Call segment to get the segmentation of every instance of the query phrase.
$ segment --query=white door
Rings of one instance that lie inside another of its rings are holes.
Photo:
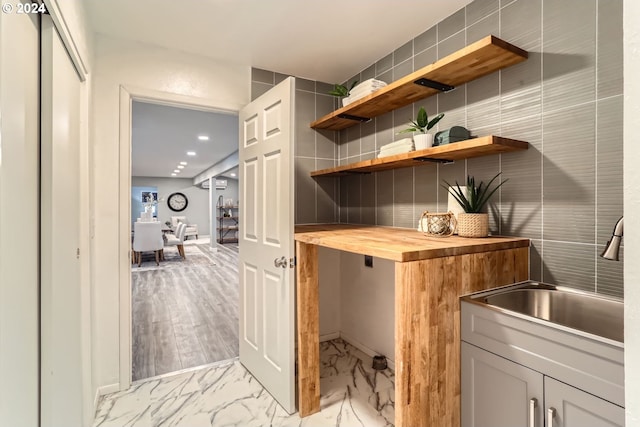
[[[39,156],[39,20],[37,15],[13,13],[0,13],[0,426],[30,427],[38,425],[39,384],[38,331],[39,307],[38,303],[39,243]]]
[[[239,128],[240,141],[239,156],[240,178],[240,229],[239,252],[240,286],[240,346],[240,362],[252,373],[289,414],[295,412],[295,314],[294,270],[289,263],[294,256],[293,231],[293,114],[294,78],[288,78],[240,111]]]
[[[41,426],[78,426],[83,424],[82,404],[83,400],[82,383],[81,336],[81,301],[79,248],[80,209],[79,194],[80,100],[81,82],[49,16],[42,16],[41,71],[41,283]]]

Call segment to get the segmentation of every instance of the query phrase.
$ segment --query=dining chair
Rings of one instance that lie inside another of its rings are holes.
[[[134,230],[133,249],[138,262],[138,266],[140,266],[142,262],[142,252],[154,251],[155,255],[156,264],[159,265],[160,252],[163,248],[164,242],[162,235],[161,226],[161,222],[134,222]]]
[[[195,236],[196,240],[198,237],[198,224],[192,224],[188,223],[186,216],[172,216],[170,217],[173,227],[177,227],[178,224],[182,223],[186,224],[185,235],[185,240],[190,236]]]
[[[186,228],[187,230],[187,225],[183,223],[179,223],[177,227],[175,235],[170,234],[166,235],[166,241],[165,246],[176,246],[178,250],[179,255],[184,259],[186,259],[186,255],[185,255],[183,243],[184,243]]]

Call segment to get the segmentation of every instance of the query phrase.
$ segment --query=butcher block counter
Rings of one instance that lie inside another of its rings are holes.
[[[318,266],[317,247],[321,246],[395,261],[395,426],[400,427],[441,426],[460,427],[459,296],[473,292],[516,282],[527,280],[529,268],[529,240],[515,237],[464,238],[456,236],[446,237],[429,237],[418,231],[401,228],[340,224],[295,226],[297,277],[298,403],[300,416],[304,417],[320,411]]]

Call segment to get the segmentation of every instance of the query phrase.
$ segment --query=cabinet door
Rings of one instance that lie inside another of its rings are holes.
[[[523,366],[464,342],[461,342],[461,421],[462,427],[542,427],[543,375]]]
[[[605,427],[624,426],[624,408],[621,407],[549,377],[545,377],[544,381],[545,387],[545,415],[548,427]]]

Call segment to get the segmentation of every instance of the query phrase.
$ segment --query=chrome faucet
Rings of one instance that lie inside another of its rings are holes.
[[[615,225],[614,229],[613,234],[610,241],[608,241],[606,246],[604,250],[600,256],[606,259],[611,260],[619,261],[619,251],[622,238],[623,234],[623,217],[621,217]]]

